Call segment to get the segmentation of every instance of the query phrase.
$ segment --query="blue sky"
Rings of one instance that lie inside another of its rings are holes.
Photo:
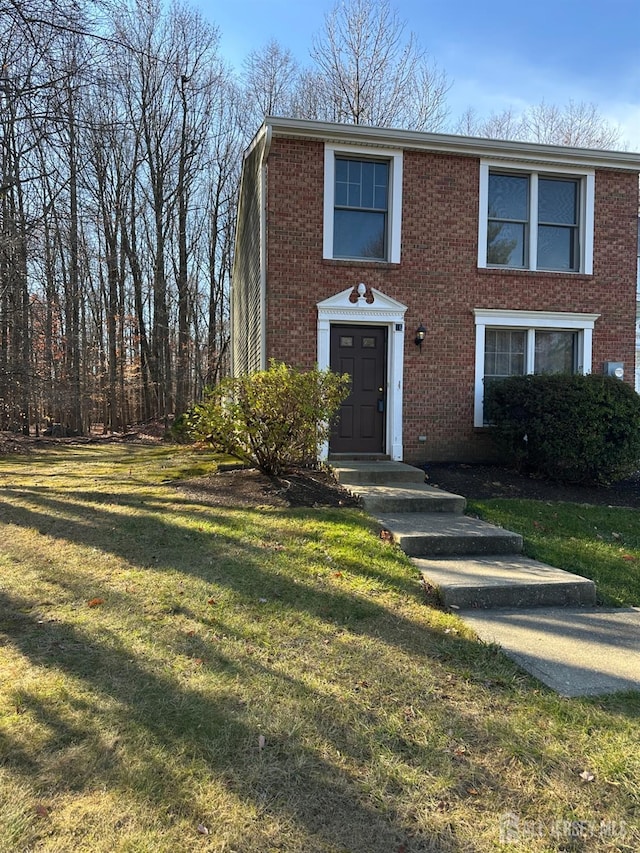
[[[447,74],[452,85],[448,98],[453,120],[472,105],[481,116],[512,106],[517,110],[543,100],[563,106],[570,99],[595,103],[604,117],[621,127],[626,147],[640,152],[640,0],[475,0],[451,0],[447,3],[424,0],[392,0],[392,5],[432,57]],[[332,0],[308,0],[302,3],[289,0],[240,0],[236,3],[222,3],[218,0],[195,0],[207,19],[219,26],[222,55],[238,69],[247,53],[262,46],[273,36],[305,64],[313,37],[322,27],[325,12],[333,6]]]

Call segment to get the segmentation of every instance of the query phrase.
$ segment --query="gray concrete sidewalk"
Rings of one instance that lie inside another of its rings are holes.
[[[497,644],[524,669],[561,695],[570,697],[608,694],[621,691],[640,691],[640,608],[621,608],[617,609],[593,607],[589,608],[539,608],[524,610],[466,611],[460,615],[476,632],[483,641]]]

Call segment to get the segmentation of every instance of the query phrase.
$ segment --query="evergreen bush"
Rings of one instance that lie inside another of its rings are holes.
[[[492,437],[499,451],[521,467],[541,473],[553,479],[565,482],[607,484],[640,469],[640,396],[628,385],[617,379],[601,375],[528,375],[510,377],[493,383],[485,390],[485,411],[492,430]]]
[[[329,437],[331,421],[349,390],[349,376],[316,369],[303,371],[272,361],[269,369],[241,377],[225,379],[214,388],[206,391],[202,402],[192,407],[181,419],[179,429],[193,440],[207,442],[216,448],[256,467],[264,473],[277,476],[296,466],[312,466],[317,463],[319,448]]]

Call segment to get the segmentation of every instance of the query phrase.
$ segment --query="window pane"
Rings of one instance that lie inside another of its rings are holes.
[[[335,204],[342,206],[347,205],[348,201],[349,183],[349,161],[345,160],[336,159],[335,168]]]
[[[489,221],[488,226],[487,261],[488,265],[497,265],[513,267],[524,267],[526,258],[525,241],[525,225],[523,224]]]
[[[486,328],[485,335],[484,388],[486,393],[487,389],[496,383],[511,375],[523,375],[526,371],[526,330],[494,329]],[[484,424],[488,423],[485,410],[485,417]]]
[[[538,374],[561,373],[574,373],[576,369],[576,355],[577,333],[566,331],[543,331],[537,330],[535,334],[535,357],[534,372]]]
[[[490,377],[494,378],[525,374],[526,330],[487,329],[485,335],[485,380]]]
[[[336,158],[335,165],[335,176],[337,182],[348,182],[348,168],[349,162],[348,160]]]
[[[489,204],[488,209],[490,218],[524,221],[528,221],[528,199],[529,177],[497,174],[489,174]]]
[[[347,204],[351,207],[360,207],[362,203],[361,183],[359,179],[357,180],[350,180],[348,186],[348,191]],[[351,173],[353,173],[354,169],[350,169]]]
[[[375,170],[374,205],[376,209],[386,210],[388,203],[388,172],[389,170],[388,163],[375,163]]]
[[[334,220],[334,256],[340,258],[364,258],[385,259],[385,245],[386,215],[381,213],[347,210],[336,210]]]
[[[362,189],[360,206],[362,207],[371,209],[374,205],[374,162],[365,162],[361,164],[362,168]]]
[[[578,197],[578,182],[574,181],[540,178],[538,182],[538,222],[543,223],[573,225],[577,225]]]
[[[387,210],[387,193],[386,186],[380,186],[376,185],[374,189],[373,208],[379,210]]]
[[[335,187],[335,205],[339,207],[348,207],[378,210],[387,211],[387,195],[389,164],[385,162],[351,160],[336,158]]]
[[[544,225],[538,228],[538,250],[537,265],[539,269],[560,270],[578,270],[577,233],[577,228]]]

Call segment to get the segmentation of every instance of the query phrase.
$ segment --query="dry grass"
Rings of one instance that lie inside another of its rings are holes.
[[[236,851],[240,853],[406,853],[513,849],[500,844],[500,817],[512,811],[522,822],[518,850],[635,850],[639,848],[640,697],[636,694],[598,700],[562,699],[530,679],[493,648],[480,644],[456,617],[426,606],[415,571],[399,551],[375,538],[366,516],[354,510],[227,509],[203,505],[167,485],[178,475],[201,473],[213,458],[174,448],[83,446],[0,458],[0,848],[3,853],[89,851]]]

